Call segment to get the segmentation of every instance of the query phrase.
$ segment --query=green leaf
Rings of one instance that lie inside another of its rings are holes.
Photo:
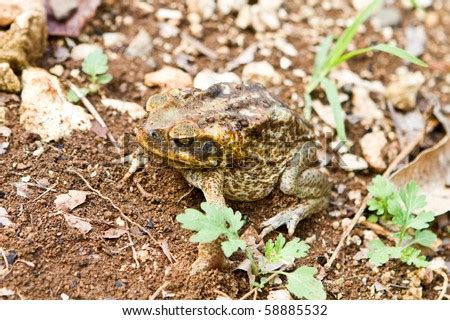
[[[409,221],[407,227],[413,228],[417,230],[419,230],[424,229],[429,227],[429,222],[432,222],[434,219],[434,213],[429,211],[422,211]]]
[[[366,48],[356,49],[356,50],[348,52],[337,59],[336,60],[330,67],[331,68],[333,68],[350,59],[356,56],[367,53],[368,52],[373,50],[373,47],[368,47]]]
[[[326,94],[328,100],[330,104],[332,109],[336,127],[336,130],[339,138],[343,141],[347,140],[345,129],[344,118],[345,115],[342,109],[341,104],[339,100],[338,91],[335,85],[331,81],[324,77],[321,82]]]
[[[87,74],[91,76],[94,76],[106,73],[108,70],[108,57],[103,52],[101,49],[96,49],[87,56],[82,64],[82,71]]]
[[[402,248],[396,247],[391,247],[387,246],[379,239],[373,239],[369,244],[369,250],[368,254],[369,262],[375,266],[379,266],[385,264],[389,259],[394,258],[400,258],[402,250]]]
[[[300,240],[299,238],[295,238],[290,241],[286,243],[286,240],[283,235],[279,234],[274,244],[273,240],[268,240],[265,245],[265,250],[264,255],[267,260],[267,263],[272,264],[281,263],[286,264],[290,264],[294,262],[296,258],[301,258],[306,256],[309,249],[309,245],[305,242]]]
[[[294,295],[299,298],[305,298],[309,300],[326,300],[326,293],[321,282],[313,277],[317,272],[316,268],[312,267],[305,266],[301,266],[292,273],[285,273],[288,281],[287,288]]]
[[[435,242],[437,238],[436,234],[429,230],[416,230],[414,240],[414,242],[423,246],[428,247],[432,247],[432,246]]]
[[[328,60],[326,67],[328,69],[330,69],[346,50],[348,46],[356,34],[358,29],[382,3],[384,0],[375,0],[367,6],[364,10],[360,12],[353,22],[341,35],[337,40],[334,46],[329,55]]]
[[[406,186],[406,188],[402,188],[399,193],[401,198],[404,203],[406,207],[407,211],[411,213],[417,210],[424,208],[426,205],[426,197],[423,195],[418,195],[419,191],[419,189],[415,181],[410,181]]]
[[[386,199],[392,196],[392,194],[396,191],[395,188],[394,184],[387,179],[380,175],[378,175],[372,180],[372,184],[368,186],[368,190],[373,197],[382,199]]]
[[[368,216],[367,221],[371,223],[377,223],[378,221],[378,216],[374,214],[372,214]]]
[[[428,67],[428,66],[425,62],[406,51],[397,47],[385,44],[378,44],[372,47],[373,51],[374,50],[385,52],[398,57],[406,61],[413,63],[422,67]]]
[[[319,48],[319,50],[315,58],[312,76],[313,80],[315,78],[319,78],[321,72],[327,60],[327,56],[332,43],[333,39],[332,35],[328,35],[322,42]]]
[[[98,76],[96,80],[97,82],[98,83],[104,85],[110,82],[113,78],[111,74],[102,74]]]
[[[392,220],[395,224],[399,226],[403,226],[405,223],[407,219],[407,212],[402,208],[401,204],[401,200],[399,196],[395,195],[396,196],[388,200],[387,206],[388,210],[388,213],[392,216]]]
[[[76,93],[75,93],[71,88],[67,94],[67,100],[72,103],[75,103],[79,101],[80,99]]]
[[[236,239],[232,239],[234,240],[227,240],[222,242],[221,244],[222,250],[224,253],[226,257],[230,257],[233,253],[237,251],[238,249],[245,250],[246,244],[244,240]]]
[[[408,247],[403,250],[401,257],[400,256],[401,261],[409,265],[414,265],[417,267],[426,267],[428,266],[428,262],[426,261],[426,257],[422,255],[421,254],[420,250],[417,249],[412,247]]]

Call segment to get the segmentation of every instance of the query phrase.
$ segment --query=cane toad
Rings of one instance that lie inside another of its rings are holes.
[[[172,89],[150,97],[147,104],[148,117],[136,131],[138,143],[145,151],[156,155],[166,160],[169,165],[179,170],[190,184],[202,190],[207,201],[225,205],[225,199],[244,201],[253,201],[266,197],[277,185],[286,194],[301,198],[300,204],[279,213],[262,224],[262,236],[283,225],[287,226],[289,235],[293,234],[299,221],[317,212],[326,210],[330,188],[326,176],[318,169],[315,144],[315,138],[311,125],[287,106],[275,98],[261,85],[253,83],[247,84],[220,83],[212,86],[206,90],[190,89]],[[211,246],[201,245],[198,259],[195,265],[199,269],[209,269],[215,264],[211,258]]]

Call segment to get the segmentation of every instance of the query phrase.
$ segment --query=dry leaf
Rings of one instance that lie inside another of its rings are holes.
[[[78,229],[81,233],[86,234],[92,229],[92,225],[87,221],[81,218],[71,214],[64,214],[64,217],[67,223],[72,227]]]
[[[15,223],[11,222],[10,217],[5,208],[1,207],[0,208],[0,227],[13,227]]]
[[[427,205],[426,209],[434,212],[438,215],[450,211],[450,120],[450,115],[444,116],[438,108],[435,108],[435,115],[444,126],[447,132],[446,136],[434,146],[424,151],[412,162],[398,171],[391,177],[391,181],[398,186],[404,185],[414,179],[420,187],[422,191],[427,197]]]
[[[28,198],[32,191],[28,187],[28,183],[24,182],[16,182],[18,183],[14,183],[14,185],[16,188],[17,195],[22,196],[20,197]]]
[[[95,133],[97,136],[102,138],[105,139],[107,138],[107,134],[108,130],[107,127],[103,127],[97,120],[91,120],[91,131]]]
[[[122,235],[127,233],[127,230],[118,228],[110,228],[103,233],[102,238],[109,239],[116,239],[121,237]]]
[[[176,260],[175,258],[172,254],[169,247],[168,243],[166,239],[164,239],[161,244],[160,246],[163,252],[171,263],[175,262]]]
[[[86,201],[86,197],[89,192],[74,190],[69,190],[69,192],[65,194],[61,194],[57,196],[54,202],[57,210],[68,211],[74,210],[73,209]]]

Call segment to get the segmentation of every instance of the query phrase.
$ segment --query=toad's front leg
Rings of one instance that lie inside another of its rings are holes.
[[[192,185],[202,190],[207,202],[211,203],[215,203],[221,206],[227,206],[223,195],[223,183],[224,179],[223,174],[220,170],[214,171],[188,170],[182,171],[182,172],[186,180]],[[211,243],[199,244],[198,249],[198,256],[191,268],[191,274],[195,274],[202,271],[214,269],[221,269],[229,267],[229,262],[225,257],[221,248],[221,240],[218,239]]]

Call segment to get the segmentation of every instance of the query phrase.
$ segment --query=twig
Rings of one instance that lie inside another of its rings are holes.
[[[229,295],[222,291],[217,289],[214,289],[213,292],[228,299],[232,300],[232,299]]]
[[[359,209],[353,218],[350,224],[347,228],[343,233],[338,244],[326,265],[324,266],[327,271],[333,264],[337,256],[345,243],[346,240],[364,212],[367,206],[368,201],[371,199],[371,195],[369,193],[364,199]],[[414,148],[418,145],[423,139],[425,132],[423,131],[415,137],[397,156],[392,162],[386,170],[383,175],[383,177],[388,178],[398,165],[405,157],[411,153]]]
[[[195,187],[192,186],[189,191],[184,194],[178,199],[176,203],[179,204],[181,200],[185,198],[187,196],[193,191]]]
[[[140,265],[139,261],[137,257],[137,253],[135,247],[134,248],[134,243],[131,237],[130,232],[126,232],[128,238],[129,244],[131,248],[134,261],[135,261],[136,267],[138,270],[140,267]],[[129,227],[127,222],[126,227],[129,231]]]
[[[254,288],[242,296],[239,300],[244,300],[252,295],[254,295],[256,291],[257,292],[259,288],[257,287]],[[277,273],[272,273],[267,279],[266,283],[268,283],[277,276],[280,275]]]
[[[106,131],[107,136],[114,146],[119,153],[121,151],[114,136],[111,133],[103,119],[94,106],[79,90],[71,81],[67,81],[70,88],[83,103],[86,108],[91,113],[94,118]]]
[[[169,282],[165,282],[150,296],[149,300],[155,300],[160,294],[170,283]]]
[[[360,224],[376,233],[377,235],[382,236],[392,241],[395,241],[395,239],[396,238],[392,237],[391,232],[390,232],[383,227],[381,225],[369,222],[366,220],[362,221],[361,220]]]
[[[151,194],[144,189],[140,183],[140,179],[135,179],[137,178],[133,179],[133,180],[142,196],[145,198],[152,198],[152,194]]]
[[[20,263],[19,262],[23,263],[28,266],[32,268],[36,267],[34,266],[36,265],[32,262],[26,260],[20,259],[16,260],[16,263]]]
[[[57,192],[56,191],[55,189],[52,189],[59,183],[57,182],[51,186],[45,189],[47,190],[45,191],[41,194],[32,200],[28,202],[34,202],[41,198],[45,195],[51,191]]]
[[[442,300],[446,294],[446,293],[448,286],[448,277],[446,273],[446,272],[443,271],[438,269],[439,270],[435,270],[436,273],[443,277],[444,280],[440,294],[437,299],[438,300]]]

